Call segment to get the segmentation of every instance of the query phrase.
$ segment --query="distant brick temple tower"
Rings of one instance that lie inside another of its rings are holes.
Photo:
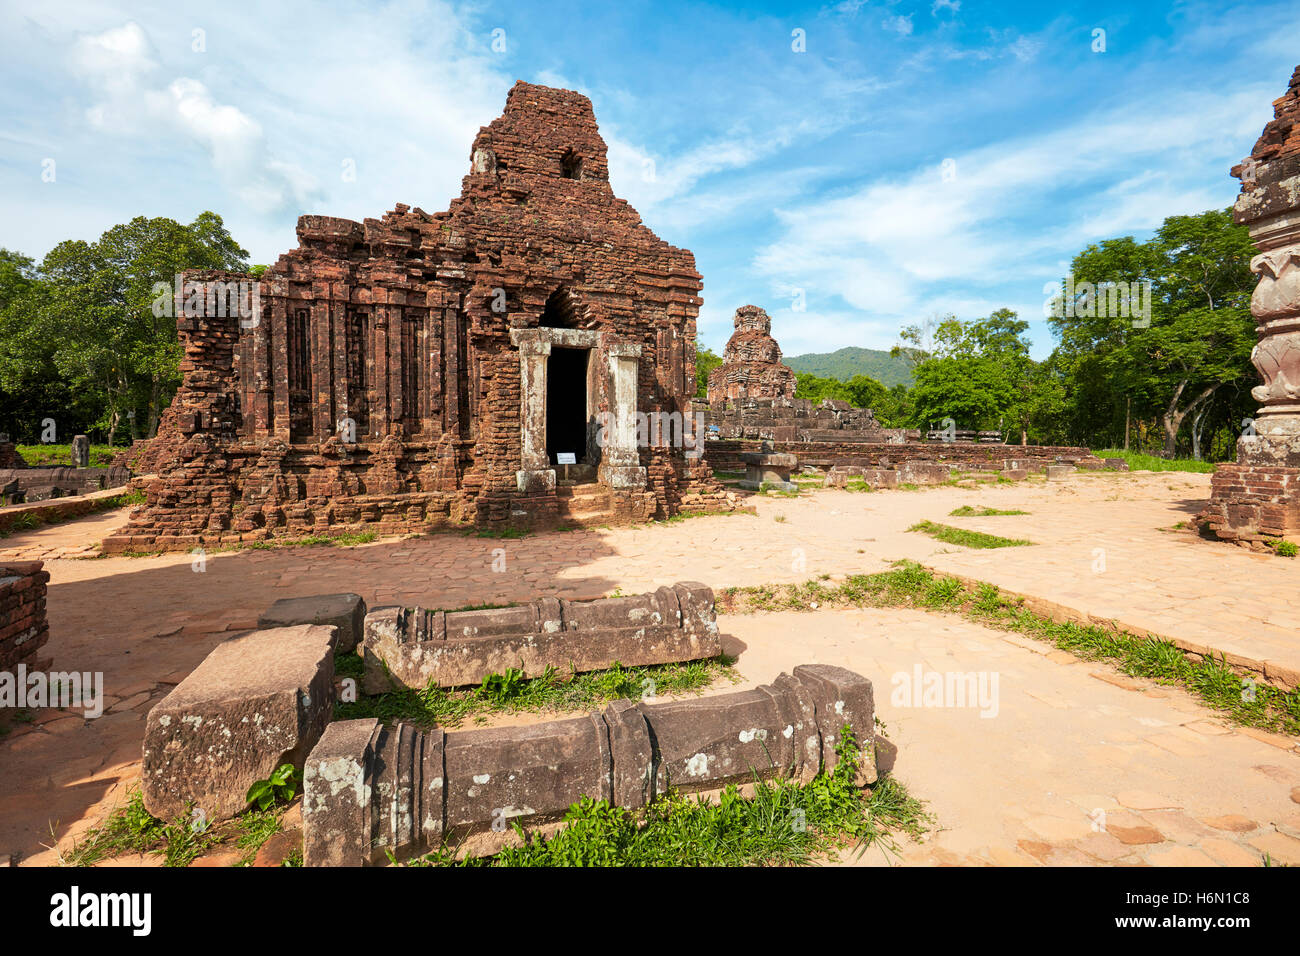
[[[1264,382],[1251,391],[1261,405],[1251,427],[1238,442],[1238,463],[1218,466],[1213,477],[1211,501],[1198,518],[1202,527],[1227,540],[1254,547],[1263,547],[1268,541],[1300,533],[1300,68],[1296,68],[1286,94],[1274,102],[1275,118],[1268,123],[1249,157],[1231,171],[1243,182],[1233,218],[1248,227],[1259,253],[1250,264],[1260,279],[1251,299],[1259,339],[1251,358]]]
[[[747,399],[792,399],[797,387],[795,372],[783,363],[781,349],[771,334],[771,319],[763,309],[747,304],[735,312],[733,334],[725,346],[722,364],[710,372],[707,385],[707,396],[710,404]]]
[[[461,194],[447,212],[432,214],[400,204],[378,221],[301,216],[296,247],[255,280],[236,273],[190,273],[178,297],[183,383],[143,464],[158,477],[147,483],[148,503],[105,548],[116,551],[290,535],[342,525],[402,531],[448,523],[543,525],[576,519],[556,472],[592,485],[582,497],[600,511],[593,520],[639,520],[717,504],[723,495],[700,455],[689,414],[695,383],[696,320],[702,283],[691,253],[658,239],[610,188],[606,152],[589,99],[576,93],[518,82],[509,92],[504,113],[475,136]],[[246,316],[213,313],[211,287],[252,281],[258,305]],[[189,308],[196,291],[207,288],[205,311]]]

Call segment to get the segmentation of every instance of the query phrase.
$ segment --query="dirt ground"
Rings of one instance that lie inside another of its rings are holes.
[[[117,804],[137,777],[145,713],[223,638],[254,625],[259,612],[280,597],[355,590],[371,605],[401,603],[448,607],[530,599],[543,593],[583,599],[692,579],[719,588],[879,571],[902,557],[1032,597],[1040,607],[1085,619],[1112,621],[1293,680],[1300,674],[1300,561],[1238,550],[1179,530],[1208,496],[1208,476],[1179,473],[1078,474],[1062,481],[856,493],[823,489],[796,499],[755,498],[756,515],[712,516],[634,528],[551,533],[510,540],[453,535],[384,540],[356,547],[317,547],[139,558],[93,558],[95,543],[126,518],[120,511],[14,535],[0,543],[0,557],[43,558],[50,573],[48,654],[60,670],[103,671],[108,707],[99,719],[46,710],[0,739],[0,856],[17,855],[23,864],[45,864]],[[1040,864],[1113,863],[1257,865],[1265,851],[1280,862],[1300,862],[1300,740],[1234,727],[1178,690],[1148,684],[1025,639],[943,615],[909,611],[825,610],[720,617],[746,682],[761,683],[802,662],[836,663],[860,671],[875,683],[877,709],[898,751],[895,773],[934,813],[939,829],[923,844],[904,848],[901,863]],[[997,708],[904,706],[900,689],[918,665],[925,671],[997,676]],[[925,519],[1032,541],[1034,546],[982,551],[946,544],[905,529]],[[968,518],[948,516],[961,504],[1025,510],[1027,515]],[[873,850],[861,862],[891,862]]]

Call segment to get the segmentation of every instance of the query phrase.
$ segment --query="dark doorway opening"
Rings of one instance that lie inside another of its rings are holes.
[[[585,460],[587,449],[587,382],[589,350],[553,346],[548,358],[547,373],[547,453],[552,464],[558,464],[558,453],[573,453],[578,464]]]

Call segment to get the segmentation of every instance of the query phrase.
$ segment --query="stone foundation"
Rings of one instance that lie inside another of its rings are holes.
[[[1040,471],[1049,464],[1068,463],[1083,467],[1107,467],[1087,448],[1067,446],[1017,446],[927,442],[887,443],[883,442],[777,441],[771,444],[772,451],[797,456],[800,467],[812,466],[828,470],[839,465],[864,468],[900,469],[909,462],[945,464],[969,471],[1002,471],[1006,460],[1018,460],[1020,469]],[[711,466],[720,471],[738,472],[744,470],[743,454],[761,452],[765,446],[758,440],[710,440],[707,445],[707,458]]]

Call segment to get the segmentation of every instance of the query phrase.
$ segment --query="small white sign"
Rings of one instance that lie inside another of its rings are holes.
[[[567,453],[561,452],[557,454],[557,464],[564,465],[576,465],[576,453]]]

